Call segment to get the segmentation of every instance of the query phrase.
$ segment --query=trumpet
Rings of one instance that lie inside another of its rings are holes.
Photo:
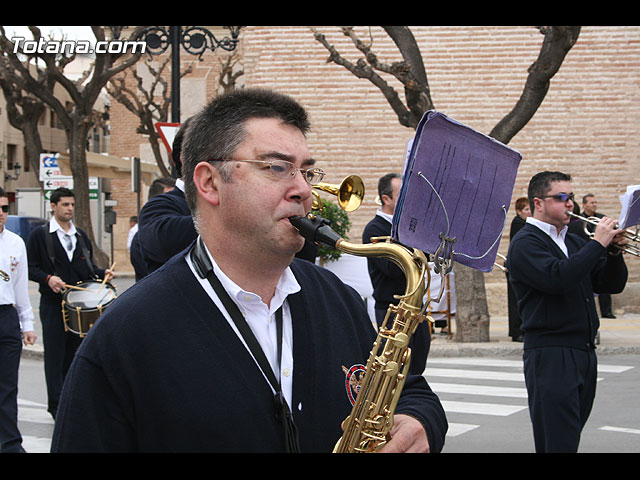
[[[312,186],[312,192],[314,199],[312,209],[318,211],[322,211],[322,206],[319,195],[315,190],[323,191],[331,194],[336,195],[338,203],[343,210],[347,212],[353,211],[359,208],[363,200],[365,192],[365,187],[364,183],[360,177],[356,175],[351,175],[344,178],[340,184],[319,183]]]
[[[594,233],[588,230],[588,226],[591,225],[597,226],[599,224],[600,218],[591,216],[586,218],[576,214],[571,211],[567,211],[568,215],[584,222],[584,233],[591,238],[594,238]],[[635,256],[640,257],[640,246],[628,244],[626,245],[617,245],[615,246],[624,252]],[[631,242],[636,243],[640,240],[640,231],[637,230],[625,229],[621,235]]]

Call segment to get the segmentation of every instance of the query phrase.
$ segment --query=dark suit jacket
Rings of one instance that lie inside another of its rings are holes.
[[[137,235],[145,265],[148,274],[154,271],[193,242],[197,236],[190,210],[182,191],[177,187],[170,191],[154,196],[148,200],[141,210],[139,216],[139,227]]]

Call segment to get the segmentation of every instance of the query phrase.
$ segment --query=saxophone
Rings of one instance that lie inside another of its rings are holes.
[[[408,373],[411,359],[411,350],[408,346],[411,337],[420,323],[425,320],[433,322],[432,318],[425,315],[422,307],[425,290],[425,273],[429,276],[428,261],[424,252],[394,243],[387,237],[374,238],[370,244],[354,244],[346,241],[330,228],[328,220],[310,213],[305,217],[290,217],[291,224],[309,241],[329,246],[345,253],[361,256],[383,257],[392,261],[402,269],[408,282],[397,306],[390,305],[370,353],[361,387],[351,412],[343,424],[343,434],[334,447],[334,453],[377,452],[391,439],[389,433],[393,425],[393,416]],[[387,323],[393,314],[391,326],[387,327]]]

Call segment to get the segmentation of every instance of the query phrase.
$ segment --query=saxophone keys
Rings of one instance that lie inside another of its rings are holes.
[[[409,337],[406,333],[400,332],[393,337],[393,342],[396,347],[401,348],[405,348],[409,343]]]
[[[388,361],[385,365],[383,369],[383,373],[389,376],[395,376],[398,374],[399,370],[399,366],[397,362],[393,361]]]

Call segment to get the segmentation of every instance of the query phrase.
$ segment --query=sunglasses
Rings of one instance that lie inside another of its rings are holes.
[[[558,201],[565,202],[568,200],[574,201],[574,193],[569,193],[569,194],[562,192],[564,193],[560,193],[552,195],[547,195],[540,198],[552,198]]]
[[[2,212],[7,213],[9,210],[9,205],[3,205],[0,207],[2,211]]]

